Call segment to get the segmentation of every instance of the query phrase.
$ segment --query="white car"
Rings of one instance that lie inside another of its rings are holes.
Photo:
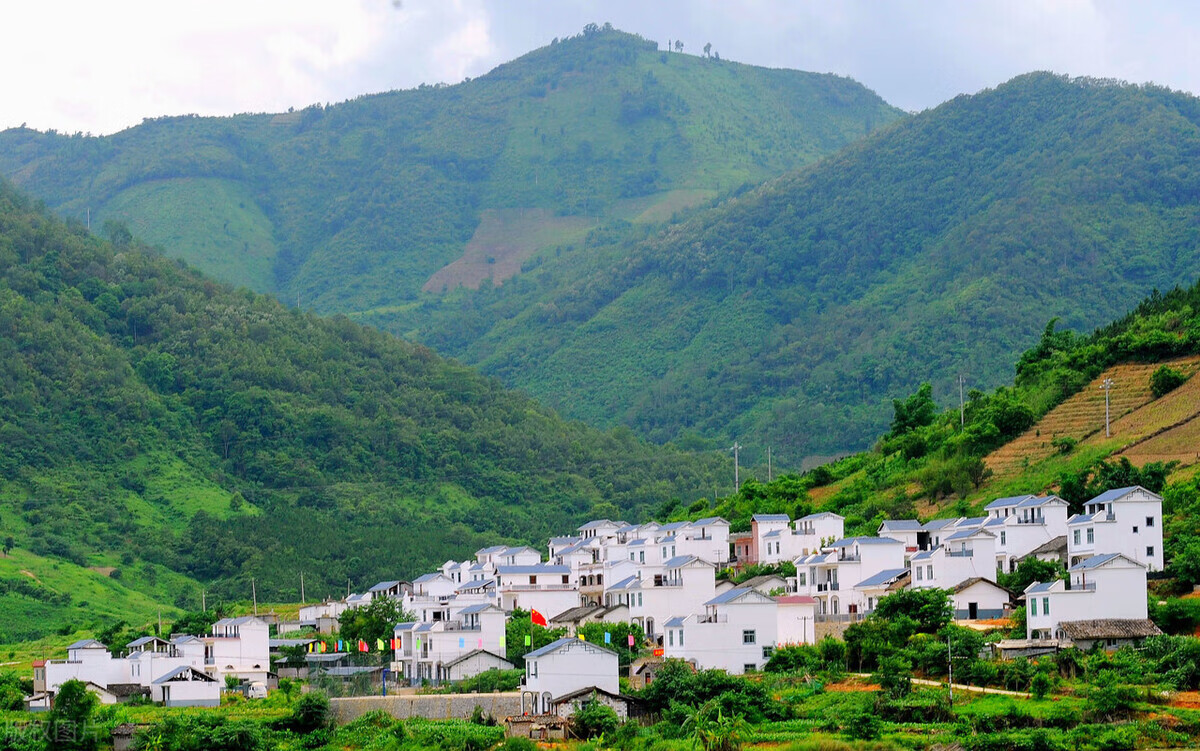
[[[249,699],[265,699],[268,695],[268,691],[266,685],[261,682],[251,682],[246,689],[246,697]]]

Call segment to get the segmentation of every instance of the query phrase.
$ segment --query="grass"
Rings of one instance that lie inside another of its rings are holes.
[[[262,291],[274,290],[273,265],[277,251],[271,223],[259,207],[251,191],[242,183],[218,178],[190,177],[148,181],[135,184],[115,195],[93,219],[98,227],[107,219],[126,221],[135,236],[168,249],[171,254],[221,280]]]

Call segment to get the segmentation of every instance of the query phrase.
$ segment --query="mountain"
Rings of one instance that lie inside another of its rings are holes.
[[[508,279],[543,251],[580,242],[601,222],[653,223],[747,183],[757,183],[834,151],[903,114],[849,78],[773,69],[657,50],[656,43],[612,29],[589,26],[584,33],[531,52],[473,81],[365,96],[337,105],[278,114],[217,118],[163,117],[102,139],[19,129],[0,132],[0,172],[61,213],[99,226],[122,221],[134,235],[222,280],[273,293],[306,309],[347,313],[404,308],[433,293]]]
[[[84,612],[107,612],[121,596],[145,613],[153,602],[196,608],[201,596],[246,598],[253,577],[260,599],[297,598],[301,571],[311,598],[416,573],[498,541],[537,542],[593,516],[642,518],[650,507],[678,498],[689,502],[732,480],[727,458],[691,455],[642,443],[626,429],[603,432],[563,420],[529,398],[419,347],[338,316],[326,319],[285,306],[271,297],[223,286],[128,240],[116,245],[95,238],[79,222],[63,223],[6,184],[0,184],[0,538],[13,538],[0,569],[0,637],[54,628]]]
[[[379,312],[360,319],[405,332],[541,398],[570,416],[600,425],[625,425],[654,440],[701,445],[696,436],[741,440],[754,460],[770,445],[776,462],[785,466],[865,448],[887,427],[892,401],[928,379],[938,400],[958,402],[960,374],[967,388],[991,388],[1009,379],[1013,362],[1053,316],[1074,329],[1089,329],[1112,319],[1156,288],[1165,289],[1200,275],[1200,228],[1194,220],[1200,193],[1200,99],[1163,88],[1032,73],[899,122],[817,163],[691,215],[666,229],[615,238],[593,233],[584,252],[562,253],[500,287],[406,310]]]

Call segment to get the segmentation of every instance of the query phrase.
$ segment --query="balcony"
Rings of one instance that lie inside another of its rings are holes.
[[[728,623],[728,616],[720,614],[709,614],[697,617],[697,623],[713,624],[722,623]]]
[[[1044,526],[1046,523],[1044,517],[1029,518],[1031,519],[1018,518],[1016,522],[1019,525],[1039,525]]]
[[[946,551],[946,557],[961,557],[966,558],[973,557],[974,554],[972,549],[965,549],[967,550],[950,551]]]
[[[446,622],[442,629],[447,632],[454,631],[481,631],[481,626],[477,624],[473,625],[464,624],[459,622]]]
[[[845,613],[831,614],[828,613],[824,614],[816,614],[814,620],[819,623],[833,622],[844,623],[857,622],[866,618],[867,614],[863,613]]]
[[[574,591],[575,587],[571,584],[555,583],[553,584],[512,584],[504,585],[500,590],[509,592],[522,591]]]
[[[847,553],[843,553],[838,555],[837,562],[857,562],[861,561],[861,556],[858,554]]]
[[[817,584],[817,592],[839,591],[840,587],[839,582],[835,581],[829,582],[821,582]]]
[[[1096,591],[1096,585],[1094,582],[1086,583],[1069,583],[1066,591],[1085,591],[1092,592]]]

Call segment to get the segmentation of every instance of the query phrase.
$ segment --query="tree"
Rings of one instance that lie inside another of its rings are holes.
[[[3,549],[5,556],[9,555],[15,546],[15,538],[10,535],[5,537],[3,545]]]
[[[122,221],[109,219],[105,221],[102,228],[105,235],[115,248],[122,249],[127,248],[132,242],[133,236],[127,224]]]
[[[909,433],[917,428],[926,426],[932,423],[937,413],[937,408],[932,396],[932,388],[929,381],[921,384],[917,391],[904,400],[893,400],[894,417],[891,426],[890,437],[897,437]]]
[[[935,588],[927,589],[903,589],[880,599],[872,616],[881,619],[909,618],[916,622],[920,631],[928,633],[936,633],[952,620],[953,612],[947,590]]]
[[[98,698],[88,690],[85,684],[78,680],[73,679],[62,683],[54,698],[53,708],[47,719],[49,737],[47,747],[54,750],[89,751],[98,747],[96,729],[92,727],[89,721],[98,703]]]
[[[550,629],[532,624],[529,612],[515,608],[506,624],[506,658],[517,667],[524,667],[524,656],[528,652],[549,644],[565,635],[567,630],[560,628]],[[530,643],[526,644],[527,635]]]
[[[677,39],[674,43],[675,51],[681,53],[684,47],[684,43]]]
[[[644,633],[640,625],[625,622],[615,623],[591,623],[582,625],[577,631],[586,641],[603,646],[616,652],[619,658],[619,667],[623,669],[628,667],[634,659],[638,657],[645,640]],[[634,636],[634,647],[629,646],[629,635]],[[609,633],[609,641],[605,641],[605,633]]]
[[[374,598],[368,605],[348,609],[341,615],[339,632],[342,639],[353,642],[360,640],[365,641],[372,650],[380,639],[386,642],[394,637],[394,629],[397,623],[415,620],[414,616],[403,611],[399,602],[389,597]]]
[[[1045,583],[1064,578],[1066,574],[1065,570],[1060,563],[1053,561],[1046,561],[1033,557],[1027,557],[1019,563],[1015,571],[1008,573],[1001,573],[996,576],[997,583],[1015,593],[1021,593],[1031,584],[1035,582],[1041,582]]]
[[[900,655],[892,655],[880,658],[877,670],[873,677],[886,692],[894,698],[900,698],[908,695],[911,691],[912,662]]]
[[[704,45],[703,49],[703,53],[706,58],[710,57],[710,54],[712,46],[711,42],[709,42]]]

